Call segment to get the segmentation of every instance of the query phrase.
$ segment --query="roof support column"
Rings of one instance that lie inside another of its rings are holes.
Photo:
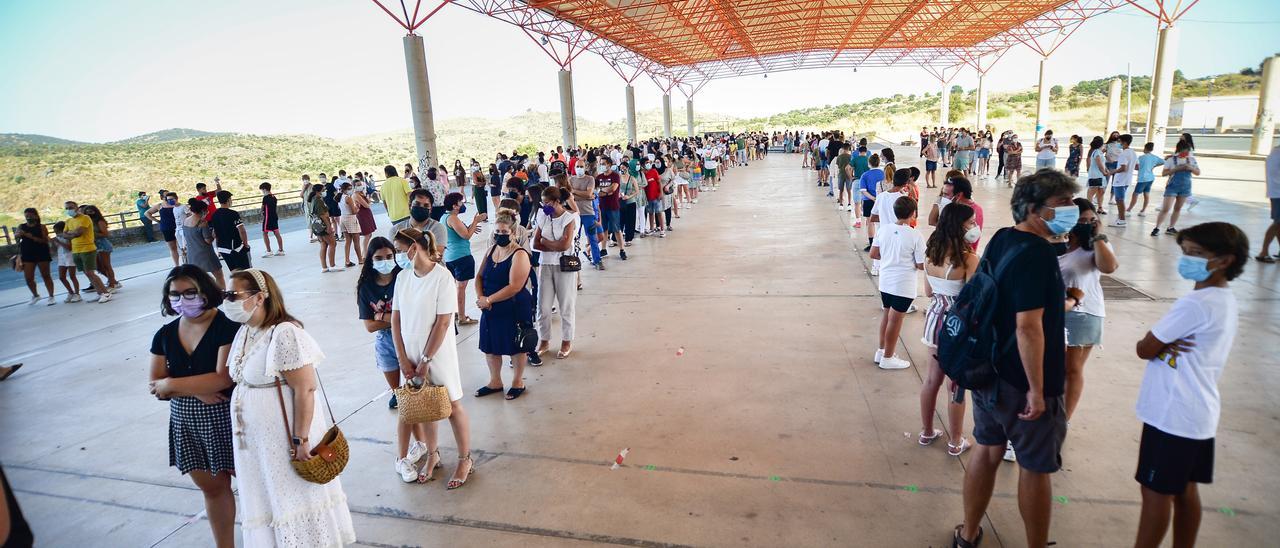
[[[686,100],[687,133],[690,138],[694,137],[695,133],[695,128],[693,108],[693,102],[691,98]]]
[[[1050,111],[1050,88],[1046,81],[1046,66],[1048,58],[1045,57],[1040,60],[1037,115],[1035,130],[1036,139],[1038,140],[1047,127]]]
[[[980,72],[979,74],[976,98],[976,116],[975,125],[977,131],[981,131],[985,128],[987,120],[987,92],[984,84],[985,72]]]
[[[575,108],[571,70],[566,67],[558,71],[563,146],[567,149],[571,149],[577,146]]]
[[[1119,130],[1119,121],[1121,90],[1122,82],[1119,78],[1115,78],[1110,82],[1108,96],[1108,102],[1104,134],[1109,136],[1111,132]],[[1124,132],[1128,132],[1126,127]]]
[[[671,97],[669,90],[664,92],[662,101],[663,111],[663,123],[664,137],[667,139],[671,139],[673,135],[672,128]]]
[[[626,110],[626,123],[627,135],[630,143],[634,144],[638,142],[637,133],[635,97],[635,91],[633,85],[629,83],[625,86]]]
[[[1272,147],[1274,130],[1277,115],[1280,110],[1280,55],[1276,55],[1264,61],[1263,65],[1261,89],[1258,110],[1253,133],[1251,151],[1254,154],[1264,155],[1269,153]]]
[[[427,167],[434,165],[437,148],[424,46],[422,36],[410,34],[403,37],[403,43],[411,106],[411,111],[419,171],[424,174]]]
[[[949,127],[950,109],[950,101],[952,92],[950,82],[943,81],[940,103],[939,124],[942,127]]]
[[[1174,63],[1177,53],[1177,31],[1175,27],[1169,26],[1159,30],[1155,77],[1153,81],[1152,101],[1148,119],[1148,140],[1154,144],[1155,152],[1158,156],[1164,152],[1173,81]]]

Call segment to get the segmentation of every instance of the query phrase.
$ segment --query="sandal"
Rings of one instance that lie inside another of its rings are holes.
[[[506,400],[512,400],[516,399],[522,395],[526,389],[525,387],[512,387],[507,393],[505,397]]]
[[[948,441],[948,454],[952,456],[958,457],[964,453],[971,445],[968,439],[962,436],[959,444],[953,444]]]
[[[568,357],[572,351],[572,347],[568,349],[562,349],[556,353],[556,359],[564,359]]]
[[[427,457],[427,463],[419,472],[418,479],[418,483],[427,483],[434,480],[434,471],[442,467],[441,459],[439,450],[428,452]],[[431,463],[433,458],[435,459],[435,463],[433,467]]]
[[[979,546],[985,533],[980,525],[979,527],[978,535],[972,542],[965,540],[962,536],[961,532],[964,526],[962,524],[956,526],[954,530],[952,548],[975,548]]]
[[[502,393],[504,389],[502,387],[496,388],[491,388],[487,386],[483,386],[474,393],[476,398],[482,397],[496,393]]]
[[[935,430],[932,436],[926,436],[923,431],[919,433],[918,442],[921,446],[927,446],[932,444],[937,438],[941,436],[942,432],[939,430]]]
[[[459,479],[451,479],[447,485],[447,490],[452,490],[460,488],[467,482],[469,478],[475,471],[474,462],[470,455],[469,451],[468,454],[459,458],[459,463],[466,460],[468,463],[468,469],[466,477]]]
[[[1254,258],[1257,262],[1271,264],[1276,263],[1276,260],[1270,256],[1263,254],[1265,255],[1260,255]]]
[[[458,324],[461,326],[466,326],[471,325],[477,323],[478,320],[465,316],[459,317]]]

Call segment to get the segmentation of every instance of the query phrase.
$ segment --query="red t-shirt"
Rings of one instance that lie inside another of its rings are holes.
[[[605,194],[614,185],[620,184],[620,176],[614,172],[607,172],[603,174],[596,175],[596,183],[599,194],[600,206],[600,210],[607,210],[611,211],[620,210],[620,189],[610,194]]]
[[[208,209],[205,218],[206,221],[211,221],[214,213],[217,208],[216,192],[209,191],[202,194],[197,194],[196,198],[204,202],[208,205]]]
[[[644,172],[644,176],[646,180],[647,185],[645,189],[647,199],[650,201],[661,199],[662,193],[659,174],[656,169],[649,169]]]

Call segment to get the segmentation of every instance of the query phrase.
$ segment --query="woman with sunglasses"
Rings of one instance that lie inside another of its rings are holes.
[[[356,542],[345,494],[338,477],[323,485],[304,480],[291,466],[290,460],[309,460],[313,445],[323,439],[330,426],[331,412],[326,417],[327,399],[322,402],[316,365],[326,358],[314,339],[303,328],[302,323],[288,313],[276,281],[267,273],[253,268],[234,272],[222,309],[230,319],[243,323],[228,354],[228,369],[236,386],[231,397],[233,444],[242,513],[241,528],[245,546],[336,546]]]
[[[223,301],[223,293],[209,274],[197,266],[188,264],[172,268],[163,284],[162,315],[179,317],[159,328],[151,343],[150,392],[158,399],[168,401],[170,406],[169,437],[169,464],[191,478],[204,495],[205,507],[216,546],[233,548],[236,505],[231,479],[235,469],[229,401],[233,385],[226,365],[230,347],[240,325],[229,319],[218,307]]]
[[[1065,389],[1065,404],[1067,421],[1071,419],[1081,398],[1084,384],[1083,369],[1093,346],[1101,344],[1105,307],[1101,279],[1101,274],[1110,274],[1118,270],[1118,261],[1106,235],[1099,232],[1100,222],[1094,204],[1085,198],[1077,198],[1073,200],[1081,213],[1076,225],[1068,234],[1065,242],[1057,244],[1059,255],[1058,260],[1065,287],[1083,290],[1083,295],[1074,308],[1066,312],[1065,323],[1067,334]]]
[[[359,316],[368,331],[374,334],[374,363],[384,376],[390,388],[401,387],[401,373],[391,328],[392,307],[396,278],[402,272],[395,262],[395,248],[391,241],[383,237],[375,237],[369,245],[357,283],[357,301]],[[428,452],[426,442],[426,426],[422,424],[409,425],[396,420],[398,451],[394,469],[405,483],[425,481],[426,477],[419,473],[416,465]],[[432,460],[428,462],[428,469],[439,467],[439,451],[431,454]],[[394,409],[398,406],[394,393],[389,400],[389,407]],[[410,443],[411,432],[416,440]]]

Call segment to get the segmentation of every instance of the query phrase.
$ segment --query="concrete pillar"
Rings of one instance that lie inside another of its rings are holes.
[[[689,137],[693,137],[695,133],[695,127],[693,109],[693,102],[690,97],[686,102],[687,132]]]
[[[1270,153],[1273,143],[1273,135],[1277,116],[1280,116],[1280,54],[1266,60],[1263,65],[1262,84],[1259,100],[1259,105],[1253,133],[1251,152],[1255,154],[1265,155]]]
[[[573,93],[572,74],[571,70],[561,69],[558,74],[560,101],[563,146],[567,149],[576,147],[576,127],[575,104]]]
[[[980,73],[978,81],[976,104],[976,116],[975,131],[981,131],[985,129],[987,118],[987,92],[984,85],[984,75]]]
[[[1036,137],[1038,140],[1047,127],[1049,114],[1050,96],[1050,87],[1046,81],[1046,66],[1047,58],[1043,58],[1040,62],[1037,117],[1035,132]]]
[[[944,82],[940,101],[939,124],[942,127],[949,127],[950,100],[951,96],[951,84],[948,82]]]
[[[626,94],[626,126],[628,138],[631,143],[638,142],[637,134],[636,117],[635,97],[634,88],[630,83],[625,88]]]
[[[669,92],[663,94],[663,119],[664,137],[668,139],[673,137],[672,128],[671,97]]]
[[[422,37],[417,35],[406,35],[403,39],[403,43],[411,106],[411,113],[414,130],[419,173],[424,173],[428,167],[435,165],[437,148],[424,46]]]
[[[1118,78],[1114,78],[1110,83],[1108,95],[1108,104],[1106,114],[1105,128],[1104,135],[1110,135],[1111,132],[1119,129],[1120,102],[1122,81]],[[1127,133],[1127,128],[1120,132]]]
[[[1149,129],[1148,138],[1150,142],[1154,143],[1154,153],[1160,156],[1165,150],[1165,139],[1169,115],[1173,81],[1174,65],[1177,55],[1177,29],[1172,26],[1159,30],[1158,53],[1151,105],[1148,124]]]

